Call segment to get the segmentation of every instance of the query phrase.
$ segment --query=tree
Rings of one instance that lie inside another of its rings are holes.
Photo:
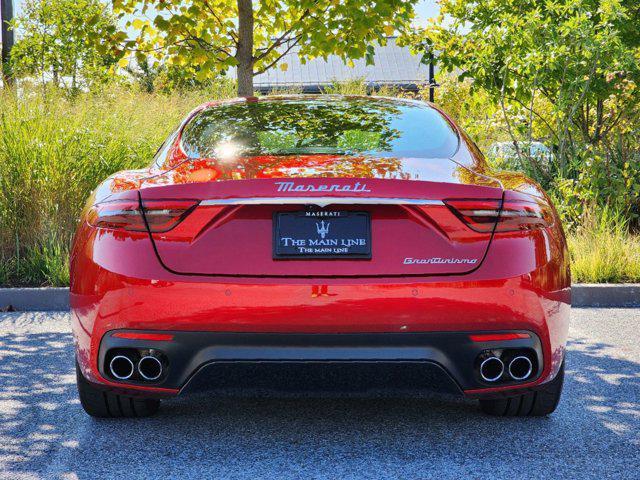
[[[0,40],[2,44],[0,59],[0,63],[2,78],[5,85],[10,86],[12,85],[13,80],[10,69],[10,55],[14,41],[14,33],[11,27],[11,23],[13,19],[13,4],[12,0],[0,0],[0,17],[1,21],[0,36]]]
[[[43,82],[51,80],[57,87],[68,87],[75,90],[83,86],[87,86],[95,79],[105,80],[108,72],[117,62],[119,53],[109,47],[109,41],[117,32],[115,18],[99,0],[26,0],[23,13],[14,20],[14,28],[20,30],[21,35],[13,50],[11,61],[17,74],[38,76]]]
[[[471,79],[472,91],[488,94],[502,114],[507,135],[512,140],[520,163],[529,165],[528,171],[538,172],[537,179],[564,197],[563,208],[575,202],[577,206],[569,215],[575,219],[594,205],[609,206],[632,219],[640,212],[640,165],[638,161],[640,120],[640,2],[631,0],[441,0],[441,14],[434,24],[409,36],[405,41],[441,52],[439,60],[444,69],[457,73],[460,79]],[[533,140],[541,140],[554,148],[556,160],[547,166],[539,164],[527,145]]]
[[[344,61],[365,57],[370,64],[373,60],[374,42],[385,43],[386,37],[396,31],[404,31],[413,17],[413,6],[417,0],[381,0],[374,2],[363,0],[345,0],[338,2],[331,0],[265,0],[256,4],[251,0],[114,0],[114,8],[122,15],[137,17],[129,23],[140,32],[137,38],[126,42],[126,47],[134,51],[139,59],[152,52],[158,57],[191,71],[201,80],[225,74],[231,67],[237,67],[238,96],[253,96],[253,77],[279,64],[279,68],[286,70],[287,64],[279,63],[282,57],[298,46],[300,58],[326,57],[331,54],[339,55]],[[153,20],[144,18],[151,11],[156,12]]]
[[[485,90],[498,102],[504,114],[506,125],[520,154],[526,154],[518,148],[517,139],[531,140],[534,126],[540,127],[556,147],[561,161],[576,154],[579,144],[596,146],[611,141],[610,134],[630,120],[637,119],[640,96],[640,5],[634,0],[487,0],[480,2],[461,0],[441,0],[440,22],[412,36],[409,41],[425,44],[442,53],[439,60],[444,69],[458,72],[461,79],[469,77],[473,80],[473,88]]]

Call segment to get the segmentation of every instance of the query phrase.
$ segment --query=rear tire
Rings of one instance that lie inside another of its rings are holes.
[[[76,360],[76,374],[78,391],[81,404],[86,413],[93,417],[102,418],[124,418],[145,417],[153,415],[159,410],[160,400],[154,399],[141,399],[114,393],[98,388],[86,380],[81,371]]]
[[[539,387],[535,390],[518,396],[509,398],[487,399],[480,399],[480,405],[481,409],[484,413],[495,416],[531,417],[544,416],[548,415],[554,412],[560,400],[563,386],[564,374],[565,367],[564,360],[555,378],[551,381]]]

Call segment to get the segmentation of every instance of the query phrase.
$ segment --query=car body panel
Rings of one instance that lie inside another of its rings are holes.
[[[564,358],[570,306],[570,271],[566,241],[556,212],[549,227],[532,231],[474,234],[439,202],[454,198],[483,198],[498,201],[536,198],[551,204],[539,185],[519,173],[491,171],[472,141],[450,121],[460,138],[460,146],[451,159],[373,158],[318,155],[251,158],[225,163],[211,159],[187,159],[180,148],[180,129],[206,105],[195,110],[168,139],[149,169],[120,172],[105,180],[89,198],[77,231],[72,252],[70,297],[74,338],[81,373],[91,382],[129,394],[159,396],[178,394],[179,389],[114,381],[101,375],[97,357],[103,337],[114,330],[174,331],[285,334],[388,334],[430,332],[481,332],[523,330],[532,332],[540,339],[543,357],[542,370],[535,381],[507,387],[468,389],[469,396],[530,388],[553,379]],[[369,208],[373,216],[373,261],[344,260],[274,261],[271,254],[271,215],[278,210],[304,207],[310,203],[319,208]],[[168,233],[127,232],[89,226],[88,213],[94,204],[118,199],[142,203],[164,199],[194,199],[201,203],[192,219]],[[479,259],[475,264],[404,264],[404,258],[453,257],[465,255]],[[254,204],[215,205],[219,202],[250,198]],[[423,206],[411,205],[411,200],[435,201]],[[253,254],[244,249],[250,242],[258,243]],[[290,203],[258,205],[278,198]],[[329,204],[343,199],[353,202],[345,206]],[[393,203],[367,205],[374,198]],[[213,248],[222,245],[217,257]]]
[[[72,319],[80,364],[84,375],[92,381],[109,384],[97,371],[97,356],[101,340],[107,332],[123,328],[145,330],[286,333],[349,333],[358,332],[381,333],[457,331],[531,330],[542,339],[546,369],[536,384],[552,378],[562,362],[568,330],[570,288],[567,276],[568,269],[557,249],[563,249],[562,244],[552,239],[552,232],[540,232],[536,239],[496,238],[480,269],[463,277],[449,276],[417,279],[380,278],[375,280],[342,278],[314,282],[307,279],[237,279],[176,275],[162,267],[152,250],[149,237],[143,234],[136,238],[120,239],[111,232],[87,231],[86,247],[75,256],[74,268],[86,273],[73,282],[71,290]],[[505,255],[512,255],[518,261],[504,262]]]
[[[176,273],[238,276],[375,276],[461,273],[473,270],[480,264],[490,243],[491,234],[472,234],[441,201],[446,198],[482,198],[502,201],[502,190],[490,187],[419,181],[370,179],[364,180],[306,178],[302,180],[267,179],[186,184],[141,190],[142,205],[148,200],[196,198],[202,202],[185,220],[170,232],[151,235],[162,264]],[[313,203],[331,203],[324,210],[367,211],[371,216],[372,260],[343,259],[339,264],[330,259],[317,259],[311,262],[275,260],[272,256],[273,215],[278,212],[303,210]],[[439,259],[440,263],[406,264],[405,259]],[[415,206],[409,204],[413,200],[436,200],[431,203]],[[332,205],[346,197],[351,205]],[[378,204],[364,204],[373,197]],[[238,200],[238,205],[225,205],[232,200]],[[306,203],[295,201],[303,195]],[[420,245],[430,245],[427,250]],[[267,206],[263,202],[275,202]]]

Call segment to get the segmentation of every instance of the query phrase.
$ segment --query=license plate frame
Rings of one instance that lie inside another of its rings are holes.
[[[372,256],[371,241],[371,219],[370,212],[362,211],[341,210],[323,211],[303,210],[301,211],[281,211],[273,213],[273,235],[272,248],[274,260],[322,260],[335,259],[352,260],[356,259],[365,260],[370,260]]]

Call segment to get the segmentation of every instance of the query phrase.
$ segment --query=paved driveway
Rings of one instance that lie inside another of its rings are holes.
[[[424,479],[467,478],[640,478],[640,309],[574,309],[565,394],[557,412],[549,418],[529,419],[490,418],[479,413],[473,402],[432,396],[420,398],[224,398],[201,394],[164,402],[158,417],[142,420],[95,420],[84,415],[76,397],[71,344],[67,313],[0,313],[0,478],[177,478],[264,478],[268,479],[303,478],[353,479],[358,478]]]

